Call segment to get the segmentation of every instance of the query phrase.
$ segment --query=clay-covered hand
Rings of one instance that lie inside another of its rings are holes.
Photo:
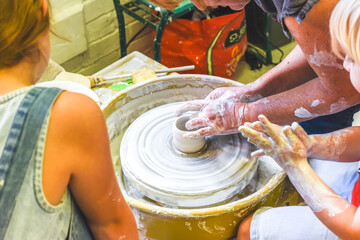
[[[307,148],[302,141],[295,132],[290,126],[286,126],[282,128],[276,124],[272,124],[265,116],[261,115],[259,117],[259,121],[263,129],[259,131],[255,128],[252,128],[248,126],[241,126],[239,129],[244,137],[248,138],[248,140],[259,148],[263,150],[266,154],[272,157],[284,170],[290,166],[294,166],[307,160]],[[297,128],[298,124],[293,124],[293,127]]]
[[[258,94],[250,94],[245,86],[241,86],[237,87],[225,87],[217,88],[211,92],[210,93],[206,98],[208,100],[221,99],[226,100],[234,100],[247,103],[255,101],[261,98],[262,97]]]
[[[302,142],[304,145],[307,151],[308,155],[310,155],[312,151],[312,148],[315,142],[314,136],[308,135],[305,131],[298,123],[294,122],[291,126],[291,127],[293,131]],[[263,125],[260,121],[255,121],[257,122],[250,123],[248,122],[244,123],[244,126],[252,129],[261,133],[266,134],[266,131]],[[259,149],[251,153],[252,158],[253,157],[257,157],[262,156],[265,154],[263,149]],[[281,134],[283,127],[279,126],[280,125],[273,124],[273,130]]]
[[[243,103],[235,101],[217,99],[215,100],[208,100],[198,100],[185,103],[178,109],[177,115],[180,115],[185,112],[190,111],[199,111],[192,116],[185,126],[187,129],[192,130],[197,129],[196,131],[183,135],[186,137],[195,137],[217,135],[223,135],[237,133],[239,132],[238,127],[242,125],[245,113],[246,113],[248,108],[246,103]]]

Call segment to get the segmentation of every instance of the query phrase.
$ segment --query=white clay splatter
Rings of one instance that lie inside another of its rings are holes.
[[[215,230],[220,231],[224,231],[227,230],[223,227],[216,224],[214,226]]]
[[[317,99],[313,101],[311,105],[313,107],[319,106],[318,105],[322,102],[318,99]]]
[[[218,107],[218,111],[221,117],[223,117],[227,111],[225,110],[227,110],[225,106],[225,104],[221,104],[217,105]],[[215,111],[216,113],[216,110]]]
[[[247,109],[245,106],[241,106],[238,111],[239,113],[239,119],[240,117],[239,122],[242,123],[243,123],[243,120],[245,113],[246,115]]]
[[[335,137],[335,138],[338,142],[341,141],[341,142],[345,140],[343,139],[350,134],[354,134],[354,131],[349,129],[343,129],[345,130],[340,130],[336,132]],[[340,144],[336,142],[334,143],[338,146],[343,146],[341,147],[337,147],[335,150],[334,156],[340,156],[345,151],[347,146],[344,144]]]
[[[324,158],[326,159],[334,157],[334,156],[341,157],[341,153],[342,155],[346,149],[346,144],[342,144],[349,135],[354,134],[354,131],[349,129],[345,129],[343,130],[339,130],[335,132],[324,135],[323,136],[322,138],[315,140],[319,143],[317,147],[314,147],[313,151],[320,154],[319,156],[315,156],[315,157]]]
[[[306,108],[301,107],[297,109],[294,112],[295,116],[299,118],[313,118],[319,116],[319,114],[312,113],[307,110]]]
[[[270,101],[269,100],[265,98],[265,99],[262,100],[262,103],[265,104],[270,103]]]
[[[349,105],[344,98],[340,98],[338,102],[331,104],[330,109],[330,113],[335,113],[345,109],[348,107],[349,107]]]
[[[206,221],[199,221],[198,223],[198,227],[203,230],[211,234],[213,233],[211,229],[212,228],[207,227],[206,225]]]
[[[219,97],[219,100],[235,100],[236,98],[236,92],[229,90],[227,91],[226,91],[221,95],[223,96]]]
[[[189,222],[185,222],[185,224],[190,231],[192,230],[191,223]]]
[[[256,101],[262,98],[262,96],[261,95],[257,93],[258,94],[251,95],[245,94],[240,96],[239,101],[241,102],[248,103]]]
[[[335,67],[341,69],[343,69],[343,65],[337,62],[337,57],[334,55],[325,51],[317,51],[316,46],[314,50],[314,55],[311,55],[309,56],[310,58],[309,62],[319,67],[322,66]]]

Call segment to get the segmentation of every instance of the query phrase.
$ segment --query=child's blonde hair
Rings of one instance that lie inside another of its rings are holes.
[[[0,0],[0,68],[9,67],[13,66],[20,62],[25,56],[27,56],[33,52],[38,50],[37,44],[39,37],[45,30],[49,28],[49,13],[44,14],[42,11],[43,0]]]
[[[356,63],[360,64],[360,0],[340,0],[337,5],[334,9],[331,16],[330,23],[330,31],[331,37],[332,49],[335,54],[342,59],[347,55],[353,59]]]

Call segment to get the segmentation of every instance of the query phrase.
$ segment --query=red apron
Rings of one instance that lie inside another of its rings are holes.
[[[359,188],[359,180],[355,183],[352,193],[352,198],[351,202],[354,206],[358,207],[360,204],[360,198],[359,193],[360,195]]]

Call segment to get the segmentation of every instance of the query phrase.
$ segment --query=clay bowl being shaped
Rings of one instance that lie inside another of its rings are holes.
[[[172,125],[172,130],[173,146],[178,150],[181,152],[188,154],[196,153],[200,151],[205,147],[206,143],[206,138],[204,137],[192,138],[187,138],[183,135],[188,133],[193,132],[198,129],[190,130],[186,129],[185,125],[186,123],[190,118],[190,116],[181,116],[177,118],[176,119]]]
[[[227,79],[205,75],[171,75],[131,86],[120,92],[110,92],[109,100],[101,106],[107,123],[113,160],[118,180],[124,196],[134,213],[143,239],[166,240],[197,240],[201,239],[214,240],[228,239],[236,236],[237,229],[240,221],[249,214],[261,206],[276,206],[283,191],[285,174],[279,166],[269,157],[262,157],[257,160],[256,171],[247,185],[238,195],[213,205],[189,207],[176,207],[156,202],[140,194],[133,188],[128,188],[128,183],[123,174],[120,152],[122,141],[130,125],[141,116],[148,111],[167,104],[205,98],[210,92],[216,88],[222,87],[241,86],[241,84]]]

